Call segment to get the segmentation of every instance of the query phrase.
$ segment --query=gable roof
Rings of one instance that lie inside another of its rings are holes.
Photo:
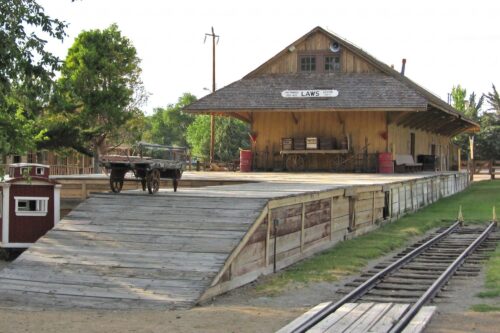
[[[317,73],[294,73],[296,74],[262,75],[240,80],[233,83],[218,91],[209,98],[203,98],[189,106],[189,110],[259,111],[271,109],[297,111],[299,109],[303,111],[311,110],[316,111],[326,110],[330,111],[351,109],[356,110],[394,109],[400,111],[406,110],[417,111],[427,111],[427,100],[394,78],[380,73],[363,74],[353,73],[344,74],[338,73],[321,74]],[[334,89],[339,91],[339,95],[334,98],[283,98],[281,94],[284,90],[296,90],[320,89]]]
[[[388,77],[386,81],[391,82],[388,88],[398,87],[398,91],[404,95],[409,89],[414,93],[408,94],[415,103],[418,99],[418,105],[413,105],[416,111],[422,110],[421,100],[425,100],[427,108],[446,113],[451,121],[458,121],[463,124],[462,130],[479,131],[479,124],[469,119],[435,95],[400,73],[377,59],[362,49],[349,42],[343,38],[318,26],[285,48],[273,57],[245,76],[240,80],[202,98],[186,107],[185,111],[198,112],[208,111],[213,112],[226,112],[230,110],[245,109],[257,109],[251,105],[258,103],[248,100],[253,96],[248,94],[248,98],[244,98],[242,93],[252,94],[252,91],[242,89],[245,88],[258,89],[254,83],[268,84],[266,88],[275,88],[271,84],[279,82],[270,75],[259,75],[263,68],[289,52],[289,48],[302,42],[316,33],[321,33],[338,42],[341,46],[363,59],[377,69]],[[358,80],[362,78],[376,80],[372,74],[362,73],[364,74],[338,74],[334,75],[318,74],[317,79],[321,76],[332,79],[325,86],[335,86],[344,79],[346,75],[358,76]],[[269,98],[267,102],[260,101],[262,105],[266,104],[272,105],[280,95],[276,95],[277,89],[274,95],[257,95],[258,99]],[[399,108],[405,108],[405,104],[411,104],[411,100],[406,102],[404,97],[397,100],[395,99],[391,102],[399,102]],[[293,74],[276,74],[276,77],[281,76],[284,81],[289,80],[293,81]],[[352,109],[361,107],[362,99],[357,99],[358,105],[350,103]],[[306,108],[315,108],[315,102],[309,101],[313,103],[304,104]],[[247,100],[246,107],[241,103],[237,104],[234,97],[243,101]],[[328,107],[333,111],[341,106],[332,105]],[[279,106],[267,106],[267,108],[282,108]],[[230,92],[239,94],[232,98]],[[300,105],[295,98],[293,105]],[[352,86],[344,86],[353,92]],[[398,81],[401,85],[396,85],[393,80]],[[296,109],[290,105],[284,108]],[[262,76],[261,82],[257,79]],[[352,96],[351,101],[356,100]],[[397,108],[393,103],[392,107]]]

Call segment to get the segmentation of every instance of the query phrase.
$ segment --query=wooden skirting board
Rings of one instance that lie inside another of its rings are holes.
[[[466,175],[446,173],[387,180],[376,185],[363,183],[354,185],[338,183],[325,177],[326,181],[267,181],[194,188],[183,188],[178,192],[164,190],[154,195],[145,194],[141,191],[126,191],[119,194],[94,194],[75,208],[63,220],[16,260],[0,271],[0,306],[20,308],[58,307],[62,308],[83,307],[98,309],[158,308],[165,309],[188,308],[199,302],[252,281],[262,274],[269,274],[333,246],[339,242],[373,230],[381,224],[463,189],[468,185]]]

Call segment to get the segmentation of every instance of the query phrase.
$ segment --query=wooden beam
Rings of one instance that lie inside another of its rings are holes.
[[[302,208],[301,223],[301,227],[300,246],[300,250],[301,254],[304,250],[305,234],[305,203],[302,203]]]
[[[246,245],[251,237],[260,226],[265,218],[268,214],[269,210],[267,204],[259,216],[236,247],[231,253],[224,264],[224,265],[217,275],[214,278],[210,286],[215,286],[223,275],[229,268],[234,260],[239,254]]]

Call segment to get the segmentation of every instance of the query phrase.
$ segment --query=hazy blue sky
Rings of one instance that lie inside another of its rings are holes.
[[[453,85],[459,84],[479,94],[490,91],[492,82],[500,86],[500,1],[492,0],[418,1],[388,0],[366,1],[355,0],[273,1],[254,0],[250,1],[184,0],[175,1],[135,0],[38,0],[48,15],[70,22],[69,36],[64,43],[51,42],[49,48],[62,59],[80,31],[106,27],[116,22],[123,33],[130,38],[137,49],[142,62],[144,84],[151,96],[144,110],[149,113],[155,108],[176,102],[181,93],[190,92],[200,97],[208,93],[203,88],[211,88],[211,42],[204,43],[204,34],[213,26],[220,39],[217,49],[217,88],[223,87],[241,78],[316,26],[321,26],[343,37],[389,65],[393,64],[399,70],[402,58],[407,58],[406,75],[445,100]]]

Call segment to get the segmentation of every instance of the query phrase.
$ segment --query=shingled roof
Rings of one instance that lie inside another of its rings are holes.
[[[338,110],[353,109],[357,110],[364,109],[389,109],[423,111],[427,110],[427,100],[420,95],[397,80],[381,73],[351,73],[347,74],[337,73],[322,74],[314,73],[298,73],[296,74],[281,74],[265,75],[239,80],[192,104],[185,109],[190,110],[217,110],[236,111],[249,110],[253,111],[273,109],[288,110]],[[332,98],[283,98],[281,94],[286,90],[293,90],[296,89],[333,89],[339,91],[339,96]]]

